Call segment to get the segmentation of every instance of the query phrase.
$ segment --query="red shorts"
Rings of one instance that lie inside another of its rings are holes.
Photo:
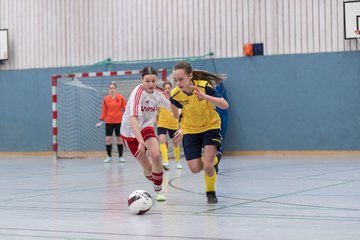
[[[135,156],[136,151],[137,153],[139,143],[137,139],[136,138],[128,137],[121,135],[121,137],[126,148],[129,149],[133,156]],[[157,138],[155,131],[153,127],[149,126],[141,130],[141,134],[144,140],[145,141],[150,138],[153,137]]]

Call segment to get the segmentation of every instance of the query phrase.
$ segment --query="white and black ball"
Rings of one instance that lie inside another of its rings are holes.
[[[130,209],[131,212],[134,213],[138,215],[142,215],[149,211],[151,209],[152,205],[152,200],[151,195],[147,192],[143,190],[137,190],[135,191],[129,195],[128,201],[128,205]]]

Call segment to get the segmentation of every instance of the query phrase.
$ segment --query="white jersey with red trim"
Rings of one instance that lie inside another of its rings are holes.
[[[135,137],[130,122],[130,116],[137,116],[138,121],[140,130],[144,129],[146,127],[150,126],[154,126],[154,119],[156,119],[158,113],[157,110],[158,107],[164,107],[170,110],[170,102],[167,95],[162,89],[156,88],[153,93],[148,93],[145,89],[141,83],[133,90],[127,102],[126,108],[122,118],[121,129],[121,135],[128,137]]]

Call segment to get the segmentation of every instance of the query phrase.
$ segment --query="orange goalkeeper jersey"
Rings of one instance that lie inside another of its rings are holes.
[[[125,98],[121,95],[117,94],[114,99],[109,95],[105,96],[103,100],[102,108],[102,112],[100,118],[101,121],[105,121],[105,123],[120,123],[122,122],[122,118],[123,112],[126,106],[126,102]]]

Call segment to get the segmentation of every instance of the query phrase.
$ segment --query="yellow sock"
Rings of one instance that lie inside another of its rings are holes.
[[[180,161],[180,146],[176,146],[178,147],[174,147],[174,155],[176,163],[179,163]]]
[[[204,175],[205,182],[206,186],[206,192],[215,191],[215,187],[216,179],[217,176],[215,171],[214,174],[214,175],[210,177],[205,174]]]
[[[160,150],[162,155],[163,161],[164,163],[168,163],[168,155],[167,148],[166,144],[160,144]]]
[[[215,166],[218,162],[218,158],[219,157],[215,156],[214,160],[214,164]]]

